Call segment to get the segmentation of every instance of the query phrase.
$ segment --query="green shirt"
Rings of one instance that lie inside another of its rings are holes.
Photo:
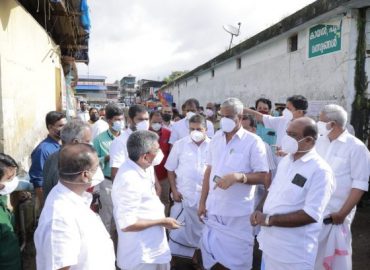
[[[0,270],[21,270],[21,262],[20,249],[17,235],[15,234],[13,226],[14,222],[14,216],[7,207],[7,196],[0,195]]]
[[[115,137],[111,132],[109,129],[108,130],[103,132],[96,137],[93,141],[93,145],[98,155],[100,163],[100,165],[103,171],[103,174],[108,177],[111,177],[111,168],[109,165],[109,161],[107,162],[104,161],[106,156],[109,155],[109,149],[112,142],[115,138]]]

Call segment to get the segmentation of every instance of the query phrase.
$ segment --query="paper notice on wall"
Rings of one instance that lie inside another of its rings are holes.
[[[307,115],[308,116],[313,118],[316,120],[318,119],[320,112],[325,105],[330,104],[338,104],[338,101],[336,100],[309,100],[308,104]]]

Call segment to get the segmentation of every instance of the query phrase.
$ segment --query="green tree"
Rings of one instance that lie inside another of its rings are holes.
[[[163,81],[167,82],[165,83],[167,84],[175,80],[188,72],[189,71],[172,71],[170,75],[164,78]]]

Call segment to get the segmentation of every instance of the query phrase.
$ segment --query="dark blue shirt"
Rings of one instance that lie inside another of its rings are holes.
[[[41,142],[33,151],[31,154],[31,161],[32,163],[29,172],[30,178],[30,182],[33,183],[33,184],[35,188],[40,187],[42,187],[43,183],[43,170],[44,164],[47,159],[49,155],[59,150],[60,148],[60,144],[56,141],[50,137],[49,136]]]

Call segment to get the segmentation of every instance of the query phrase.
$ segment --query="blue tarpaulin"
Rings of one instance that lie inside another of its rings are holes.
[[[87,31],[89,31],[91,27],[89,12],[89,8],[87,2],[87,0],[81,0],[80,6],[81,16],[81,23],[83,28]]]

